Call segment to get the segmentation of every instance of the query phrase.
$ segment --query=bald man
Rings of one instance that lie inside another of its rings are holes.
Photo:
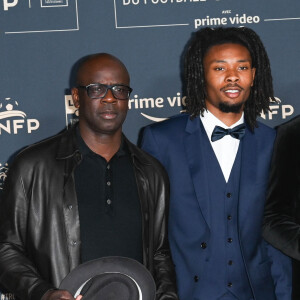
[[[129,142],[122,132],[122,126],[128,110],[128,102],[131,91],[129,74],[123,63],[112,55],[102,53],[87,56],[79,61],[76,76],[76,84],[72,89],[73,104],[79,111],[79,123],[63,133],[29,147],[19,154],[10,169],[0,207],[0,284],[21,299],[41,300],[75,299],[68,291],[57,289],[62,279],[80,263],[107,256],[122,256],[134,259],[144,264],[153,275],[157,286],[157,299],[177,299],[176,293],[174,269],[170,256],[166,228],[166,214],[169,188],[167,175],[159,162]]]

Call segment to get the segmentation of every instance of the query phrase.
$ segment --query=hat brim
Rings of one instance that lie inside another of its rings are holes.
[[[142,295],[142,300],[155,300],[156,288],[154,280],[150,272],[141,264],[135,260],[129,258],[123,257],[112,256],[110,257],[105,257],[90,261],[87,262],[78,266],[74,269],[64,278],[59,287],[61,289],[68,290],[74,297],[78,290],[91,278],[100,274],[109,273],[120,273],[130,277],[137,285]]]

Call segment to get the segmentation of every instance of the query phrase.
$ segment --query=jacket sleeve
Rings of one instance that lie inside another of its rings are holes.
[[[154,213],[154,248],[154,270],[156,279],[157,287],[157,300],[174,299],[178,299],[177,294],[176,281],[176,277],[173,262],[171,256],[168,239],[167,229],[168,223],[167,219],[168,213],[169,190],[169,186],[167,174],[162,172],[163,176],[157,179],[158,180],[157,185],[158,186],[157,193],[157,197],[158,201],[155,208]]]
[[[300,146],[300,127],[288,126],[284,125],[278,129],[277,137],[275,143],[271,166],[268,194],[265,209],[265,213],[263,229],[263,236],[269,243],[291,257],[300,260],[300,224],[296,214],[300,212],[299,208],[300,204],[300,158],[299,154]]]
[[[266,242],[267,246],[268,255],[271,262],[271,273],[274,284],[276,299],[281,300],[290,300],[292,293],[292,264],[291,259],[280,251]]]
[[[167,173],[160,163],[155,161],[154,167],[156,175],[152,178],[155,180],[154,185],[154,212],[153,220],[154,234],[154,247],[153,252],[154,256],[153,267],[154,278],[157,286],[157,300],[178,299],[177,292],[175,268],[171,256],[167,232],[168,224],[169,196],[169,181]],[[151,153],[155,157],[155,153]]]
[[[39,274],[32,261],[28,256],[26,252],[26,243],[28,242],[26,234],[27,221],[30,216],[28,207],[29,205],[27,197],[29,191],[26,190],[25,185],[20,170],[19,166],[12,166],[6,179],[4,191],[0,201],[0,263],[0,284],[9,291],[13,293],[20,299],[40,299],[43,294],[48,290],[54,288],[53,286],[41,279]]]

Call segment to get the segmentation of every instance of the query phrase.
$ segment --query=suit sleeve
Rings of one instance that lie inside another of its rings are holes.
[[[157,193],[156,197],[157,201],[155,210],[154,225],[154,232],[156,236],[154,236],[155,245],[154,254],[154,276],[157,287],[157,293],[156,300],[178,300],[176,284],[176,277],[173,262],[171,256],[168,239],[167,229],[168,225],[169,193],[169,182],[167,174],[162,167],[160,171],[163,180],[159,180],[155,185],[159,187],[156,191]],[[158,159],[158,148],[151,132],[150,128],[145,128],[142,144],[142,148],[151,155]]]
[[[266,242],[267,246],[268,255],[271,261],[271,274],[273,279],[275,290],[276,300],[290,300],[292,292],[292,266],[291,259],[280,251]]]
[[[300,157],[299,153],[300,147],[300,130],[295,131],[295,127],[284,127],[279,127],[277,137],[275,143],[271,166],[268,194],[265,209],[265,213],[263,229],[263,235],[266,240],[275,247],[291,257],[300,260],[300,225],[297,221],[297,210],[299,214],[300,199]]]
[[[155,208],[154,227],[154,271],[157,287],[157,300],[177,300],[176,277],[173,262],[171,256],[169,244],[167,231],[168,223],[168,213],[169,191],[169,186],[167,176],[168,175],[164,173],[163,180],[159,179],[160,183],[159,189],[157,191],[158,195],[157,196],[158,201]]]

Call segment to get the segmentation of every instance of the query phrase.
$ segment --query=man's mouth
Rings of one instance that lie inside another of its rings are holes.
[[[228,89],[230,90],[225,90],[225,95],[226,93],[227,97],[232,98],[238,97],[240,93],[240,90],[234,89]]]
[[[117,114],[116,112],[110,111],[103,111],[105,112],[101,112],[100,114],[102,118],[109,120],[116,118]]]
[[[233,86],[235,87],[230,87],[226,86],[228,87],[222,88],[222,90],[225,94],[226,96],[230,98],[234,98],[238,97],[243,89],[241,87]]]

